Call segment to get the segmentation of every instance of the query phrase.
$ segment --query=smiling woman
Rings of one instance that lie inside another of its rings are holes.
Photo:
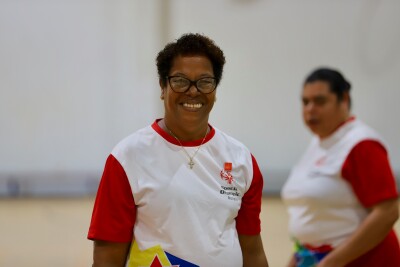
[[[156,119],[153,124],[134,133],[123,140],[114,148],[107,160],[96,198],[88,238],[94,240],[94,267],[107,266],[124,266],[128,262],[129,267],[144,266],[199,266],[264,267],[268,266],[260,234],[261,230],[260,216],[263,179],[255,158],[243,144],[207,123],[214,104],[218,85],[221,79],[225,59],[222,50],[207,36],[196,34],[185,34],[175,42],[167,44],[157,57],[157,65],[162,99],[164,106],[164,118]]]

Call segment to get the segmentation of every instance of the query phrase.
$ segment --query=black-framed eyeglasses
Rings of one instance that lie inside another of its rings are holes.
[[[174,92],[179,93],[184,93],[189,90],[189,89],[193,84],[197,89],[197,90],[204,94],[208,94],[213,92],[216,88],[217,84],[216,83],[216,79],[213,77],[206,77],[193,81],[184,77],[178,76],[167,76],[168,81],[171,88]]]

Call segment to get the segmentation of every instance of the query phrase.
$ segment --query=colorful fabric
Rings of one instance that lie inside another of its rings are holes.
[[[188,165],[188,158],[180,144],[158,126],[157,122],[149,126],[140,130],[120,142],[113,150],[106,165],[99,190],[97,194],[91,226],[89,230],[89,238],[117,242],[129,242],[134,239],[139,250],[132,250],[130,254],[131,261],[136,263],[136,254],[145,255],[150,260],[160,261],[162,265],[169,266],[165,257],[174,265],[173,258],[185,261],[189,264],[211,267],[216,266],[242,267],[242,254],[237,234],[255,235],[260,233],[260,218],[263,179],[255,159],[244,145],[213,127],[194,158],[195,165],[192,170]],[[181,143],[191,156],[202,140]],[[149,255],[141,253],[157,246],[166,254]],[[123,190],[124,185],[128,185],[129,190]]]
[[[332,249],[333,248],[329,245],[325,245],[318,247],[314,247],[310,245],[302,245],[296,241],[295,242],[295,252],[296,266],[299,267],[315,267]]]
[[[200,267],[187,261],[186,261],[164,251],[160,245],[154,246],[141,251],[138,246],[137,242],[133,242],[131,249],[131,254],[135,255],[134,257],[130,257],[129,264],[128,262],[128,267],[141,267],[145,266],[154,267]]]

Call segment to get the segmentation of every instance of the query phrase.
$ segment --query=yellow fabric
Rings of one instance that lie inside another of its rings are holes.
[[[171,264],[168,259],[163,249],[162,249],[160,245],[157,245],[149,248],[142,251],[139,249],[138,245],[135,240],[131,247],[128,267],[133,267],[150,266],[155,258],[157,256],[159,260],[163,266],[171,266]]]

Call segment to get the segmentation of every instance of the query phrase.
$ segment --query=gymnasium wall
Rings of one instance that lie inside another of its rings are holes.
[[[311,137],[301,120],[300,90],[305,75],[318,65],[339,68],[352,83],[353,113],[379,131],[386,139],[393,168],[400,179],[400,108],[397,102],[400,98],[400,16],[400,2],[395,0],[369,1],[362,0],[346,1],[310,0],[297,1],[227,0],[161,0],[132,1],[128,0],[59,0],[53,1],[0,0],[0,196],[81,195],[94,193],[107,155],[118,141],[132,132],[153,122],[155,118],[164,116],[155,64],[156,53],[168,42],[187,32],[199,32],[210,36],[224,50],[227,61],[223,79],[217,92],[217,102],[211,115],[210,123],[245,143],[256,157],[264,175],[266,193],[277,193]]]

